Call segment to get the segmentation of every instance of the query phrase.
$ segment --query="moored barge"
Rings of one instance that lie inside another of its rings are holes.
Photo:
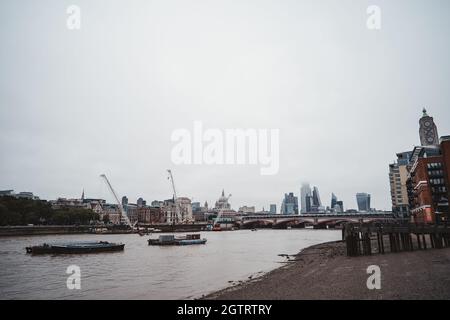
[[[98,241],[94,242],[76,242],[56,244],[49,244],[45,243],[41,245],[37,246],[32,246],[26,247],[26,252],[30,254],[78,254],[91,253],[108,252],[123,251],[125,245],[120,243],[112,243],[105,241]]]
[[[207,238],[200,238],[200,234],[189,234],[183,237],[176,237],[173,235],[160,235],[159,238],[155,239],[148,239],[148,244],[151,245],[185,245],[204,244],[207,242]]]

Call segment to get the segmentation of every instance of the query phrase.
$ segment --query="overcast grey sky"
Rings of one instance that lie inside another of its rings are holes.
[[[387,165],[395,159],[395,153],[408,150],[419,143],[418,122],[424,105],[435,119],[440,135],[450,134],[450,2],[446,0],[391,0],[387,1],[327,0],[229,1],[207,0],[103,0],[69,1],[1,0],[0,8],[0,188],[33,192],[42,198],[79,197],[84,187],[87,197],[101,197],[113,201],[98,175],[105,172],[120,195],[126,194],[133,202],[139,195],[149,200],[170,198],[172,193],[165,169],[172,168],[179,194],[203,202],[214,203],[223,188],[232,195],[231,204],[236,209],[242,205],[255,205],[260,209],[276,202],[278,209],[284,192],[299,193],[301,183],[306,181],[318,186],[325,205],[329,205],[331,191],[344,201],[345,208],[356,208],[355,192],[372,193],[372,207],[391,209]],[[206,128],[280,129],[280,170],[276,176],[260,176],[259,166],[191,165],[172,165],[170,133],[179,128],[192,129],[194,120],[200,120]],[[66,8],[72,4],[81,7],[81,30],[68,30]],[[381,30],[368,30],[366,7],[374,4],[381,8]]]

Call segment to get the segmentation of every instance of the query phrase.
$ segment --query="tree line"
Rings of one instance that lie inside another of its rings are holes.
[[[99,214],[96,213],[89,209],[77,208],[71,208],[53,209],[48,201],[17,198],[8,196],[0,197],[0,226],[25,225],[31,224],[36,225],[86,225],[99,220]]]

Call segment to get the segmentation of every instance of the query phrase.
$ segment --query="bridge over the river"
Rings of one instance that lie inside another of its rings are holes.
[[[333,228],[347,222],[352,222],[359,223],[376,221],[385,222],[392,221],[395,219],[392,213],[385,213],[380,212],[376,213],[359,213],[351,214],[347,213],[337,214],[308,214],[290,215],[274,214],[270,215],[258,214],[237,216],[235,222],[241,229],[248,229],[261,227],[266,228],[276,228],[283,229],[288,227],[299,228],[307,226],[312,226],[317,229]]]

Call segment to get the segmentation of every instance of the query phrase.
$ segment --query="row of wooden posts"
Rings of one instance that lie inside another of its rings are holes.
[[[388,223],[376,224],[358,224],[350,223],[343,226],[343,239],[346,243],[347,255],[350,256],[371,255],[375,253],[383,254],[389,252],[394,252],[420,250],[425,250],[431,248],[438,248],[450,247],[450,230],[447,226],[425,225]]]

